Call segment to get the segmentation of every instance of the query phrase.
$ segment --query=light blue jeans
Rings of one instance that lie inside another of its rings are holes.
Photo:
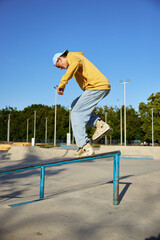
[[[84,146],[89,140],[86,131],[86,125],[90,126],[92,129],[96,123],[99,118],[98,116],[92,113],[92,112],[95,107],[103,98],[109,94],[110,90],[85,90],[82,95],[77,98],[72,102],[71,107],[72,108],[71,115],[71,119],[73,134],[75,138],[76,142],[76,143],[79,148]]]

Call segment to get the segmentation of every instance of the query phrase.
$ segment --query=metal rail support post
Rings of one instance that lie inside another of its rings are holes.
[[[44,198],[44,191],[45,177],[45,168],[43,165],[41,168],[40,182],[40,199]]]
[[[119,203],[119,155],[117,154],[114,155],[113,170],[113,203],[114,205],[118,205]]]

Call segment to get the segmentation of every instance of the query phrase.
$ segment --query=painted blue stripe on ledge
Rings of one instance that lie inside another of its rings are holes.
[[[60,144],[61,149],[62,148],[69,149],[73,149],[74,150],[79,148],[75,145],[70,145],[64,144]]]
[[[126,159],[124,160],[153,160],[153,158],[151,157],[147,157],[133,156],[122,156],[121,155],[120,160]]]

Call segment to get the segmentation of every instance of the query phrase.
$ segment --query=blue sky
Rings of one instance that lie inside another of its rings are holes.
[[[42,104],[50,106],[54,105],[55,101],[55,91],[53,86],[58,85],[62,76],[66,72],[53,67],[52,60],[54,53],[63,51],[67,48],[70,52],[79,51],[84,52],[85,56],[109,79],[112,88],[110,93],[98,106],[106,105],[111,106],[120,105],[120,99],[123,104],[123,84],[120,84],[120,80],[125,81],[129,79],[130,83],[126,85],[126,106],[130,105],[137,110],[140,102],[147,102],[147,98],[152,94],[160,91],[160,0],[154,0],[83,0],[79,1],[71,0],[63,0],[59,1],[51,0],[0,0],[0,105],[0,109],[10,106],[22,111],[25,107],[35,104]],[[58,96],[57,103],[70,108],[71,101],[82,93],[82,92],[73,77],[66,87],[64,96]]]

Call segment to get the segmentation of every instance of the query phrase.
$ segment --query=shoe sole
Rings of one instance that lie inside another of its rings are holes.
[[[113,131],[113,130],[114,129],[110,128],[107,130],[101,135],[97,138],[93,140],[92,138],[93,142],[97,142],[104,136]]]
[[[95,155],[95,152],[91,153],[93,154],[82,154],[74,157],[77,157],[75,158],[87,157]]]

